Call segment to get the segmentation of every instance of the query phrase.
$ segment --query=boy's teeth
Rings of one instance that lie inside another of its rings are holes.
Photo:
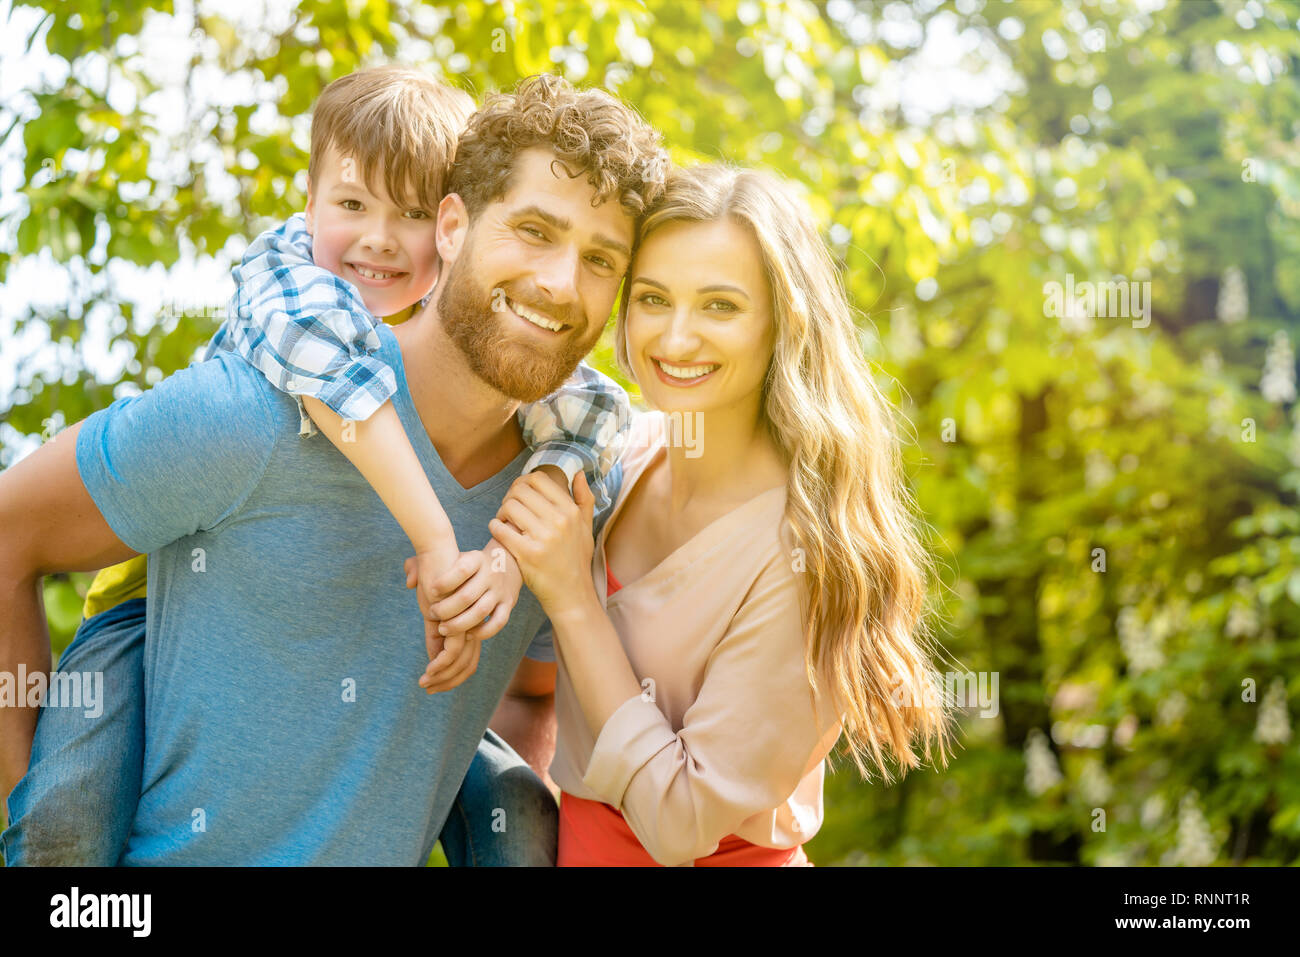
[[[397,273],[390,273],[375,271],[359,265],[354,265],[354,269],[364,277],[378,280],[387,279],[399,274]]]
[[[665,373],[674,378],[687,379],[697,378],[718,368],[717,364],[711,365],[701,365],[681,367],[668,365],[657,360],[659,366]]]
[[[562,324],[546,318],[527,309],[514,301],[509,301],[512,309],[519,316],[534,324],[551,331],[559,331],[563,328]]]

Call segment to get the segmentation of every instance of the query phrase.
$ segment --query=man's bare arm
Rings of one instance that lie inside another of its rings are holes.
[[[554,709],[554,692],[557,667],[555,663],[545,663],[524,658],[489,724],[531,767],[554,794],[559,790],[549,776],[548,769],[555,752],[556,724]]]
[[[119,562],[138,554],[120,541],[91,499],[76,465],[76,441],[81,425],[79,421],[14,466],[0,474],[0,670],[15,676],[21,664],[29,672],[51,670],[51,648],[42,599],[42,577],[52,572],[94,570]],[[26,772],[38,709],[0,707],[0,796],[6,797]]]

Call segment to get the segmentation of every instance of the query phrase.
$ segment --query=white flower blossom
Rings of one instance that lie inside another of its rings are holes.
[[[1051,749],[1046,736],[1041,729],[1033,728],[1028,733],[1024,749],[1026,766],[1025,785],[1028,792],[1036,797],[1046,792],[1060,782],[1063,777],[1055,756]]]
[[[1127,867],[1135,864],[1131,857],[1130,853],[1123,849],[1116,848],[1103,851],[1098,854],[1095,861],[1097,867]]]
[[[1097,449],[1088,453],[1085,460],[1085,483],[1088,488],[1093,489],[1104,487],[1114,479],[1115,469],[1106,455]]]
[[[1218,319],[1225,324],[1229,324],[1242,321],[1247,317],[1249,308],[1247,285],[1244,273],[1239,266],[1234,265],[1226,268],[1221,278],[1216,311]]]
[[[1278,330],[1273,334],[1265,359],[1265,364],[1260,386],[1261,392],[1266,401],[1277,404],[1293,401],[1297,397],[1295,374],[1295,355],[1287,333],[1283,330]]]
[[[1142,827],[1146,830],[1155,830],[1163,817],[1165,809],[1165,803],[1163,797],[1158,794],[1153,794],[1144,801],[1140,810],[1140,820]]]
[[[1187,709],[1187,699],[1181,692],[1175,691],[1161,700],[1157,707],[1156,722],[1162,726],[1171,726],[1176,724],[1185,716]]]
[[[1162,860],[1163,864],[1190,866],[1208,866],[1217,858],[1219,844],[1197,802],[1197,793],[1193,791],[1183,797],[1179,805],[1176,845]]]
[[[1233,412],[1233,404],[1230,398],[1220,392],[1210,397],[1207,402],[1207,417],[1209,425],[1209,435],[1238,435],[1239,424],[1231,419]]]
[[[1230,607],[1225,627],[1225,635],[1230,638],[1241,636],[1250,637],[1257,633],[1259,628],[1259,616],[1255,608],[1249,605],[1235,604]]]
[[[1117,620],[1117,628],[1121,647],[1128,661],[1130,670],[1136,674],[1158,668],[1164,664],[1164,657],[1160,644],[1163,635],[1143,622],[1137,608],[1125,607],[1120,610]]]
[[[1269,686],[1260,705],[1254,737],[1258,741],[1264,744],[1285,744],[1291,739],[1291,728],[1287,704],[1287,697],[1284,683],[1282,677],[1275,677]]]
[[[1109,800],[1113,793],[1113,787],[1103,765],[1100,760],[1091,760],[1085,764],[1080,774],[1078,789],[1080,796],[1086,804],[1094,807],[1103,806]]]

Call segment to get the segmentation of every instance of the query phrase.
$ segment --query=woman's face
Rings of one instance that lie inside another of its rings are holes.
[[[631,268],[626,330],[627,351],[634,373],[649,406],[665,412],[726,412],[756,419],[761,401],[761,388],[773,354],[774,334],[769,285],[762,271],[759,246],[750,229],[729,218],[709,223],[671,223],[657,229],[641,243]]]

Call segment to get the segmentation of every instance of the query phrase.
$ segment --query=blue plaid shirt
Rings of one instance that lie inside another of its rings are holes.
[[[379,358],[378,320],[369,313],[353,285],[314,263],[304,216],[296,213],[277,229],[264,232],[249,246],[239,266],[232,272],[237,286],[226,319],[208,346],[205,359],[224,349],[239,353],[260,371],[275,387],[298,398],[302,435],[316,432],[300,401],[303,395],[314,396],[344,419],[365,420],[396,393],[396,372]],[[525,443],[534,450],[523,471],[553,464],[563,471],[571,485],[578,471],[584,471],[595,500],[594,531],[598,534],[613,507],[621,481],[619,459],[631,425],[631,410],[626,393],[617,383],[583,362],[557,391],[537,402],[521,405],[517,413]]]

